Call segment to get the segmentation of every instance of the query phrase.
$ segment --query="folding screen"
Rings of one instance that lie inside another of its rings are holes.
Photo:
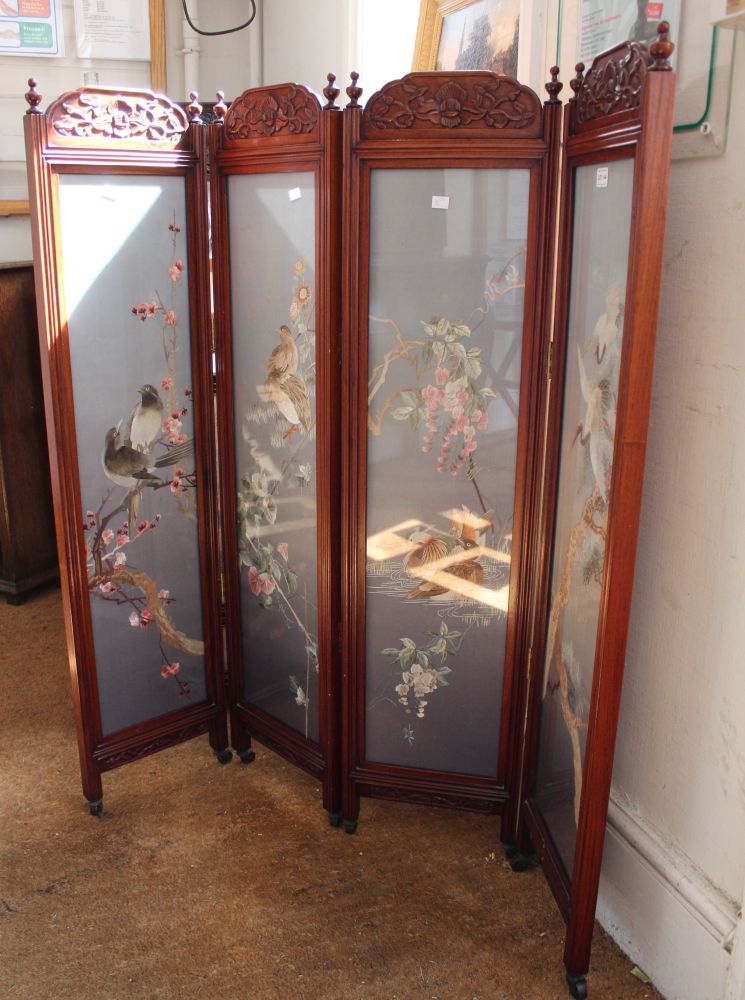
[[[355,73],[343,115],[331,74],[324,107],[306,87],[288,84],[247,91],[203,127],[195,94],[186,111],[150,92],[89,88],[62,96],[44,114],[32,80],[26,126],[45,396],[65,613],[84,789],[92,812],[101,812],[101,772],[206,731],[219,760],[229,760],[226,713],[230,709],[232,745],[248,763],[254,737],[320,779],[331,822],[355,830],[361,794],[503,814],[502,836],[518,869],[536,851],[568,924],[565,959],[571,993],[584,997],[604,835],[630,603],[652,370],[674,90],[665,23],[654,46],[621,45],[579,69],[565,114],[558,268],[553,266],[559,168],[560,85],[554,68],[546,103],[514,80],[489,73],[416,73],[387,85],[362,107]],[[207,132],[212,180],[207,191]]]
[[[229,106],[217,104],[218,121],[211,127],[213,252],[215,272],[221,496],[232,742],[244,762],[252,759],[252,735],[323,780],[324,806],[338,824],[338,711],[335,676],[338,605],[338,490],[339,278],[341,185],[341,114],[334,102],[339,93],[330,74],[325,109],[307,88],[290,84],[247,91]]]
[[[203,128],[190,126],[185,113],[167,99],[148,92],[94,88],[63,95],[42,114],[34,81],[30,81],[26,127],[43,375],[68,647],[71,665],[84,791],[93,813],[101,811],[101,772],[206,731],[221,760],[230,758],[223,694],[216,528],[216,474],[211,436],[212,387],[209,337],[210,303],[206,268],[207,220]],[[191,120],[198,123],[199,105],[192,105]]]
[[[343,813],[346,829],[355,829],[360,794],[497,812],[507,798],[521,732],[518,700],[533,570],[530,554],[540,483],[540,444],[551,271],[560,84],[553,83],[545,110],[536,94],[511,79],[487,74],[413,74],[385,86],[360,109],[355,99],[345,115],[346,181],[345,379],[341,422],[347,437],[342,451],[346,525],[343,550],[344,666],[344,760]]]
[[[513,814],[502,839],[533,843],[568,925],[564,958],[572,996],[584,998],[603,847],[630,608],[652,377],[672,127],[674,80],[667,60],[673,49],[662,23],[658,40],[650,47],[628,42],[597,57],[586,74],[580,63],[565,117],[562,215],[556,309],[554,390],[550,403],[542,545],[536,616],[525,769],[515,790],[517,799],[527,794],[523,817]]]

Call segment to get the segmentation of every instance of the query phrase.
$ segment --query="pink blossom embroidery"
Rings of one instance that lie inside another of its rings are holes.
[[[281,543],[277,546],[277,550],[286,562],[288,559],[288,543]]]
[[[137,612],[134,611],[129,614],[129,622],[131,627],[135,628],[139,627],[140,623],[140,618]]]
[[[165,391],[170,391],[173,386],[173,379],[169,376],[167,376],[162,379],[160,383],[160,387]]]

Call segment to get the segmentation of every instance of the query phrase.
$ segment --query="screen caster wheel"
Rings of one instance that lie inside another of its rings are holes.
[[[213,752],[218,762],[222,765],[229,763],[232,759],[233,755],[231,749],[226,748],[222,750],[214,750]]]
[[[328,812],[330,826],[337,828],[342,825],[342,818],[341,813],[337,812]]]
[[[567,979],[570,995],[577,1000],[587,1000],[588,995],[587,984],[585,976],[569,976],[568,974]]]
[[[357,820],[348,820],[344,819],[342,823],[345,832],[350,835],[355,833],[357,828]]]
[[[245,764],[249,764],[255,761],[256,757],[254,750],[249,748],[244,750],[237,751],[237,754],[241,763]]]
[[[90,815],[96,817],[100,817],[103,811],[102,798],[97,800],[89,801],[88,803],[89,811]]]

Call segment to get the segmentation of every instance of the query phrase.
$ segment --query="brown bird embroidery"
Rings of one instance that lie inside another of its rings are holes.
[[[451,541],[435,537],[424,532],[416,532],[409,540],[417,544],[404,560],[404,569],[413,576],[425,576],[423,580],[407,594],[407,600],[427,599],[464,601],[470,599],[473,586],[483,585],[484,569],[477,560],[482,551],[482,541],[475,526],[464,517],[463,521],[451,521],[451,531],[455,533]],[[440,562],[448,556],[454,556],[452,562]],[[457,581],[462,581],[466,586],[460,588]]]
[[[284,435],[286,439],[302,427],[307,434],[311,423],[311,412],[307,388],[302,377],[296,374],[299,361],[298,350],[292,333],[287,326],[282,325],[277,331],[281,343],[272,351],[267,366],[267,378],[265,384],[257,387],[262,401],[273,403],[282,415],[292,426]]]

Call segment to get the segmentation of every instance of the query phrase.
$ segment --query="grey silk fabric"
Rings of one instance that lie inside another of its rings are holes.
[[[85,544],[90,544],[97,531],[85,512],[100,512],[99,521],[127,496],[127,488],[112,482],[104,473],[101,460],[107,431],[120,425],[123,437],[142,385],[153,384],[164,403],[164,422],[178,404],[179,435],[193,437],[191,370],[184,184],[183,178],[62,175],[58,178],[65,300],[67,308],[81,496],[80,528]],[[116,575],[92,587],[90,604],[104,736],[205,698],[204,655],[184,651],[166,641],[136,587],[126,585]],[[163,595],[153,601],[196,650],[202,638],[198,542],[195,515],[195,491],[184,478],[176,493],[170,488],[177,465],[156,471],[163,489],[143,488],[137,522],[148,526],[138,533],[137,524],[129,525],[128,542],[117,532],[129,516],[124,510],[107,524],[114,538],[99,546],[111,555],[103,564],[144,574]],[[177,349],[170,353],[173,365],[171,390],[160,387],[166,375],[163,338],[175,336]],[[167,455],[166,444],[153,445],[153,459]],[[132,312],[132,307],[148,303],[144,321]],[[183,463],[184,477],[194,472],[194,456]],[[89,578],[96,572],[89,560]]]
[[[585,730],[573,723],[587,723],[594,667],[612,464],[623,329],[624,304],[629,246],[634,163],[633,159],[578,167],[576,172],[565,392],[563,405],[559,484],[552,569],[551,610],[544,677],[544,689],[536,795],[568,873],[572,872],[585,740]]]
[[[315,646],[318,632],[316,534],[315,331],[315,192],[312,172],[231,176],[228,180],[230,231],[230,264],[237,491],[239,507],[241,630],[245,699],[310,739],[318,741],[318,672]],[[281,344],[278,331],[283,326],[298,353],[290,361],[288,375],[271,357]],[[308,427],[304,426],[295,408],[304,400],[308,408]]]
[[[494,777],[497,766],[509,583],[521,355],[529,179],[528,170],[380,169],[372,171],[371,198],[366,628],[366,756],[370,761]],[[435,580],[426,578],[433,564],[418,564],[435,555]]]

